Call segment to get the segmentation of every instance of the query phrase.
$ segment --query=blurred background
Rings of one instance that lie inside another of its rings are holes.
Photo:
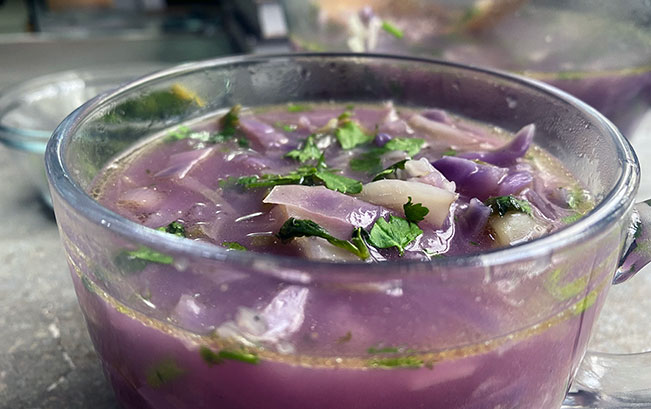
[[[92,96],[143,74],[174,64],[234,54],[295,51],[346,51],[406,54],[438,58],[507,70],[553,84],[586,101],[612,119],[633,144],[641,160],[643,180],[638,199],[651,198],[651,0],[195,0],[0,0],[0,143],[0,210],[3,217],[0,238],[0,408],[78,408],[117,409],[116,403],[94,355],[75,298],[48,200],[41,159],[51,131],[67,114]],[[612,288],[592,342],[592,348],[614,352],[637,352],[651,349],[648,326],[651,320],[651,271],[647,268],[626,284]]]

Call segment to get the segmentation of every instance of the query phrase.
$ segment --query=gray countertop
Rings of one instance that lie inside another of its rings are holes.
[[[24,174],[14,167],[11,153],[0,145],[0,208],[3,218],[0,224],[0,409],[38,408],[80,408],[113,409],[118,407],[93,351],[74,293],[51,209],[44,206]],[[612,288],[592,342],[592,348],[617,352],[633,352],[648,349],[651,344],[648,327],[651,322],[651,270],[647,269],[626,283]],[[639,196],[646,198],[651,197],[651,171],[647,171],[646,164],[651,164],[651,132],[642,132],[633,139],[643,162],[643,185]],[[649,125],[644,129],[651,129],[651,114],[648,119]]]

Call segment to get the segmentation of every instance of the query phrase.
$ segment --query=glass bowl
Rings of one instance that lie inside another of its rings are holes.
[[[94,96],[148,73],[163,68],[163,64],[149,64],[133,65],[118,68],[91,68],[59,72],[35,78],[4,89],[0,94],[0,142],[13,151],[12,155],[14,162],[29,178],[46,204],[51,205],[43,163],[43,156],[48,140],[58,124],[75,109]]]
[[[297,49],[309,51],[365,51],[439,58],[473,65],[488,66],[521,74],[547,82],[568,92],[596,108],[614,122],[626,136],[631,137],[651,103],[651,35],[648,24],[651,19],[651,6],[637,0],[618,1],[598,0],[564,2],[555,0],[418,0],[401,1],[385,0],[342,1],[336,0],[284,0],[291,41]]]
[[[235,57],[182,65],[140,79],[86,103],[61,123],[47,147],[46,166],[57,220],[76,291],[93,343],[119,402],[126,408],[255,408],[282,409],[366,408],[381,409],[411,408],[484,409],[521,407],[559,409],[583,359],[591,330],[613,280],[623,281],[649,261],[651,206],[632,204],[639,182],[638,160],[627,141],[608,120],[588,105],[548,85],[512,75],[450,63],[415,58],[358,54],[291,55]],[[442,108],[456,114],[514,131],[532,122],[537,126],[535,142],[559,158],[597,197],[597,206],[584,218],[548,236],[506,248],[470,255],[435,259],[429,262],[336,263],[237,251],[156,231],[112,212],[93,199],[96,175],[112,158],[144,143],[147,138],[219,112],[237,103],[247,106],[326,101],[365,103],[389,100],[405,106]],[[570,395],[575,409],[602,399],[643,399],[623,387],[601,390],[599,382],[613,372],[599,367],[601,356],[589,355],[593,378],[580,371],[582,393]],[[145,119],[124,106],[138,107],[150,97],[182,85],[194,102],[172,109],[163,107]],[[134,263],[124,254],[141,248],[165,256],[165,262]],[[643,384],[649,385],[649,370],[642,359],[638,369],[627,360],[628,370]]]

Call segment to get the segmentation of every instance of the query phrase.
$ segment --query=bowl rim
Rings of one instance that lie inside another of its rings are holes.
[[[401,278],[408,271],[434,271],[448,268],[489,267],[508,264],[549,255],[562,248],[579,243],[606,230],[630,211],[640,178],[639,163],[631,145],[611,122],[593,108],[567,93],[545,83],[504,71],[427,58],[384,54],[330,52],[326,53],[292,53],[231,56],[183,64],[142,77],[111,91],[100,94],[75,110],[58,126],[48,144],[45,156],[47,174],[53,196],[58,196],[79,215],[89,221],[133,242],[176,255],[257,267],[271,274],[281,274],[274,267],[290,268],[294,271],[316,273],[336,267],[337,273],[330,278],[354,275],[368,277],[366,273],[379,274],[385,278],[398,270]],[[520,85],[560,100],[583,113],[612,137],[617,149],[617,158],[621,164],[621,173],[613,187],[596,207],[578,221],[559,230],[536,239],[509,247],[472,254],[437,258],[427,261],[403,260],[398,263],[388,262],[384,263],[336,262],[253,252],[230,251],[215,244],[185,239],[149,228],[109,210],[90,197],[75,181],[67,169],[63,155],[70,140],[68,136],[83,124],[88,115],[111,100],[155,80],[223,66],[284,60],[310,59],[338,59],[383,60],[431,65],[484,74]]]

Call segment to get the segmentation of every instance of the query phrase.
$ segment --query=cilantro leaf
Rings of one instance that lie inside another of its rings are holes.
[[[425,362],[421,359],[417,357],[413,356],[406,356],[404,357],[397,357],[375,358],[368,361],[368,366],[376,368],[378,367],[387,368],[411,368],[415,369],[425,366]]]
[[[442,151],[442,156],[455,156],[459,153],[455,150],[456,149],[450,148],[443,152]]]
[[[293,132],[297,130],[298,128],[298,126],[294,124],[286,124],[279,121],[274,124],[274,125],[279,128],[286,132]]]
[[[346,150],[352,149],[359,145],[365,144],[373,141],[375,135],[369,135],[365,134],[361,127],[354,122],[349,120],[347,120],[335,130],[335,134],[342,148]]]
[[[297,172],[292,172],[286,175],[270,174],[264,174],[260,176],[257,175],[240,177],[235,180],[235,184],[248,188],[272,187],[277,185],[298,184],[303,184],[304,179],[307,175]]]
[[[403,205],[404,212],[405,214],[406,220],[413,223],[417,223],[423,220],[425,216],[429,213],[429,209],[425,207],[420,203],[413,204],[411,196],[408,197],[408,202]]]
[[[164,232],[175,235],[179,237],[183,237],[183,238],[187,237],[186,234],[185,228],[182,223],[177,220],[172,222],[166,226],[163,226],[156,229],[156,230]]]
[[[153,388],[159,388],[177,379],[183,375],[185,371],[179,367],[177,363],[172,359],[168,358],[154,365],[147,370],[146,381]]]
[[[161,253],[150,248],[145,246],[140,246],[137,250],[127,251],[126,254],[128,258],[132,260],[134,259],[152,262],[162,264],[172,264],[174,260],[173,257],[166,254]]]
[[[420,138],[393,138],[387,142],[384,146],[384,148],[390,151],[405,151],[408,155],[413,157],[415,155],[420,151],[424,143],[424,139]]]
[[[236,103],[219,121],[221,128],[220,134],[231,137],[235,134],[236,129],[239,125],[239,114],[241,110],[242,106]]]
[[[329,189],[343,193],[356,194],[361,192],[363,187],[362,183],[354,179],[332,173],[328,171],[322,170],[317,172],[313,175],[322,181],[328,189]]]
[[[374,246],[378,248],[385,248],[396,247],[401,255],[404,255],[404,248],[424,232],[417,225],[402,218],[390,215],[388,223],[384,218],[379,218],[373,226],[369,235],[369,242]]]
[[[375,181],[388,178],[390,175],[395,174],[395,172],[399,169],[404,169],[407,159],[394,163],[385,169],[375,175],[372,181]]]
[[[247,251],[247,248],[240,244],[240,243],[233,241],[224,241],[220,244],[230,250]]]
[[[392,35],[398,39],[402,39],[404,35],[403,31],[390,22],[386,20],[385,19],[382,23],[381,28],[388,33]]]
[[[486,205],[491,207],[492,211],[500,215],[500,216],[504,216],[507,212],[512,211],[516,211],[531,215],[531,204],[526,200],[513,197],[515,196],[509,195],[507,196],[491,197],[484,202]]]
[[[379,172],[382,168],[382,164],[381,155],[386,152],[382,149],[375,149],[368,152],[363,153],[350,160],[349,164],[351,169],[354,171],[367,173],[372,174]]]
[[[297,112],[301,112],[310,111],[311,107],[307,105],[302,105],[290,103],[287,107],[288,112],[292,112],[296,113]]]
[[[289,218],[280,229],[276,236],[284,242],[287,242],[297,237],[318,237],[327,240],[330,244],[348,251],[356,255],[363,260],[370,256],[368,249],[362,237],[362,229],[358,228],[353,231],[352,241],[342,240],[333,236],[325,229],[315,222],[310,220]]]
[[[300,149],[295,149],[285,154],[285,157],[291,158],[297,160],[302,163],[304,163],[310,160],[317,160],[321,158],[322,153],[314,141],[314,135],[311,135],[306,138]]]

